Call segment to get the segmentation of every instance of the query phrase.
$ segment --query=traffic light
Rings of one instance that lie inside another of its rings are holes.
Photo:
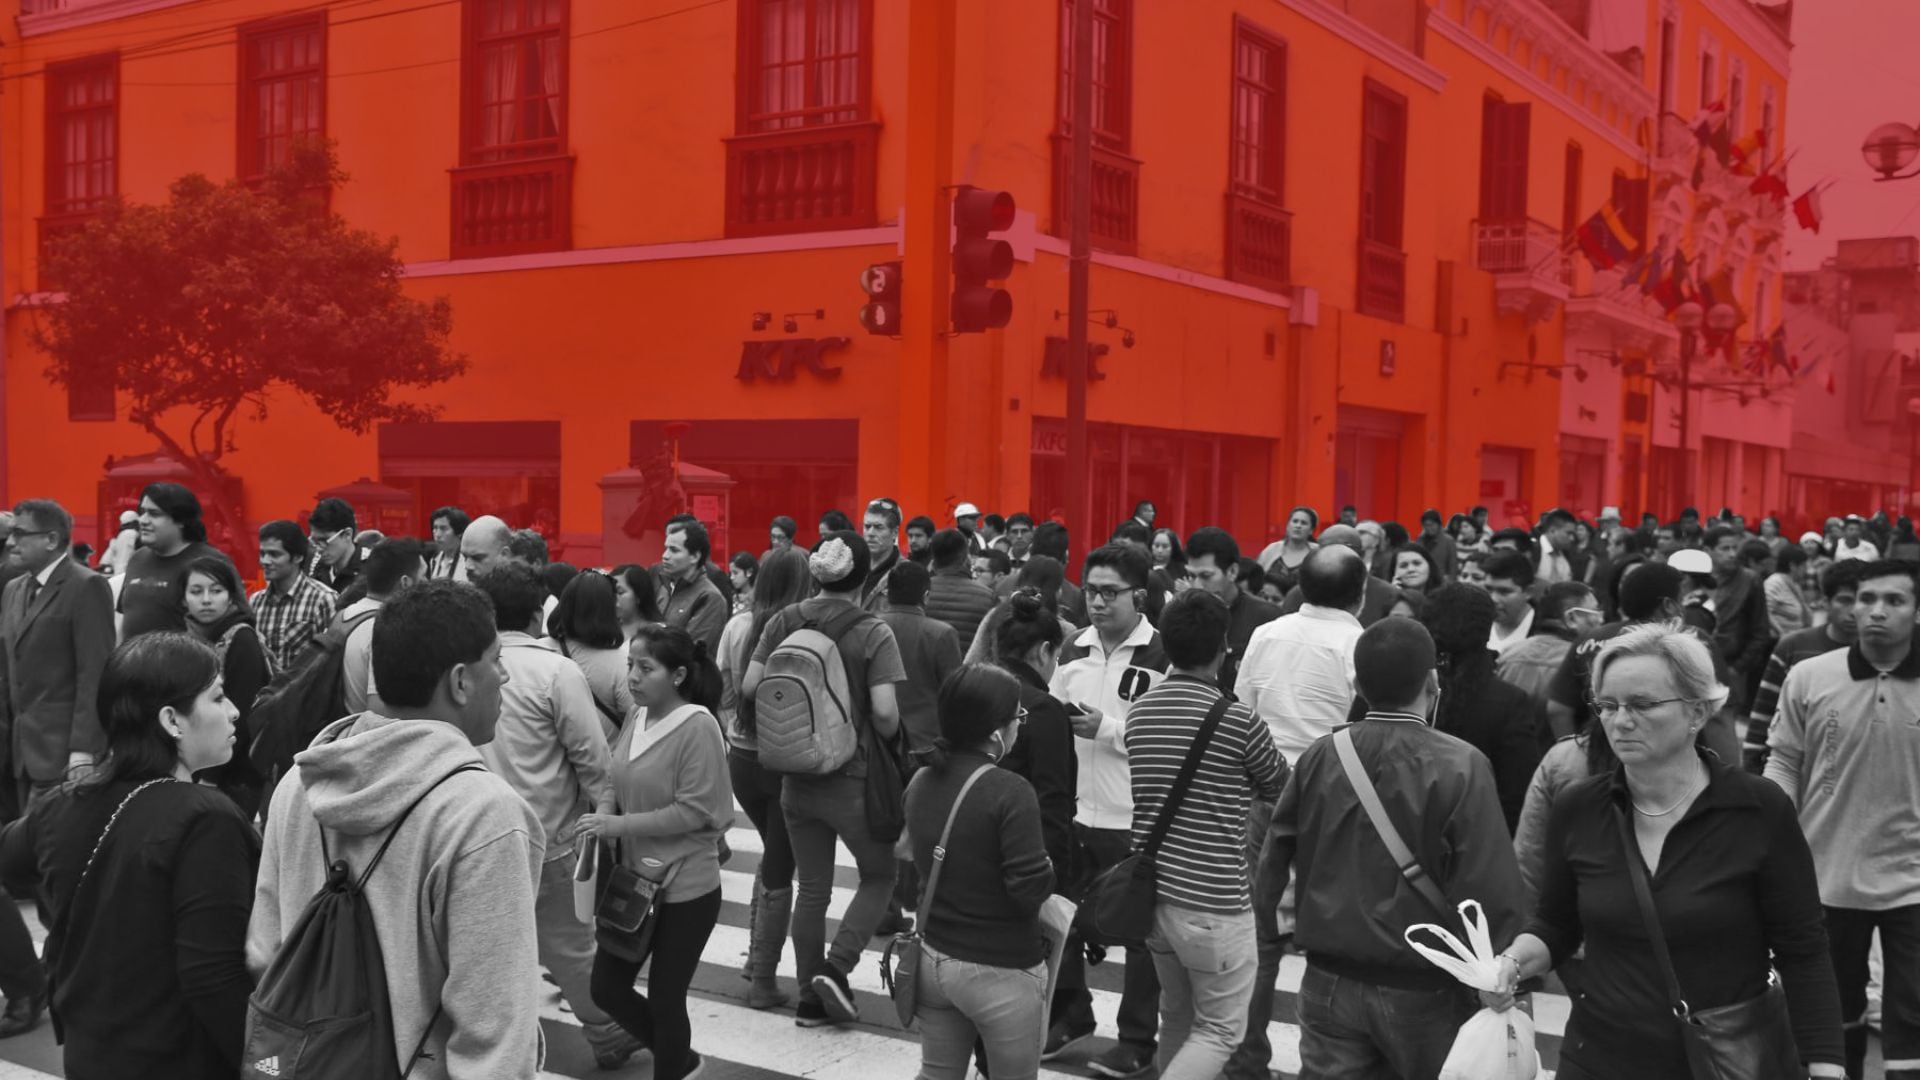
[[[980,332],[1007,326],[1014,306],[1009,291],[990,284],[1010,276],[1014,257],[1010,243],[990,235],[1012,227],[1016,205],[1011,193],[961,186],[954,197],[952,216],[956,234],[952,255],[953,291],[951,301],[951,320],[955,333]]]
[[[873,335],[900,336],[902,262],[893,261],[868,266],[860,275],[860,287],[869,295],[869,302],[859,310],[859,322]]]

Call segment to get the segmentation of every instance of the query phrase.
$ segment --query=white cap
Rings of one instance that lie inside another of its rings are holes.
[[[1674,569],[1688,574],[1711,574],[1713,570],[1713,561],[1706,551],[1689,548],[1675,551],[1668,559],[1668,565]]]
[[[1818,543],[1825,544],[1825,538],[1822,533],[1814,531],[1807,531],[1801,535],[1798,542],[1803,545],[1810,540]]]
[[[1599,520],[1615,520],[1617,521],[1621,519],[1621,512],[1619,508],[1614,506],[1608,506],[1603,508],[1599,516]]]
[[[973,504],[969,502],[961,502],[953,509],[953,517],[957,520],[960,518],[972,516],[979,516],[980,512],[978,508]]]

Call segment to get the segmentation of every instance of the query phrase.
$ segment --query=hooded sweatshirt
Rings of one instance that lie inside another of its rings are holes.
[[[477,1077],[499,1080],[534,1077],[542,1056],[537,1004],[544,998],[538,976],[534,904],[544,853],[544,832],[534,813],[504,780],[483,768],[449,778],[418,804],[368,881],[365,892],[381,944],[399,1062],[411,1055],[437,1008],[443,1010],[410,1077],[420,1080]],[[331,724],[295,760],[297,782],[282,782],[274,793],[247,940],[247,966],[257,979],[324,882],[326,861],[317,824],[326,828],[329,853],[361,873],[399,816],[432,785],[463,765],[484,765],[478,751],[454,725],[432,720],[396,720],[366,711]]]

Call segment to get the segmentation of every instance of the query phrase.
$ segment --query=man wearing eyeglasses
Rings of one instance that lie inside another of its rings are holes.
[[[55,501],[32,499],[16,506],[5,535],[5,561],[22,571],[0,591],[0,734],[10,765],[4,803],[23,814],[67,781],[86,776],[107,744],[96,710],[97,687],[115,641],[112,594],[106,579],[75,564],[66,554],[72,541],[72,516]],[[35,1027],[46,1004],[46,982],[15,905],[0,894],[0,919],[17,924],[0,930],[0,989],[8,997],[4,1015],[0,1015],[0,1039],[20,1034]]]
[[[1599,627],[1604,620],[1592,587],[1580,582],[1555,582],[1542,594],[1529,635],[1497,650],[1496,673],[1504,681],[1526,691],[1533,700],[1539,722],[1542,745],[1550,745],[1554,739],[1545,719],[1552,681],[1575,641]],[[1488,590],[1500,605],[1503,594],[1494,590],[1490,585]],[[1500,632],[1496,621],[1495,636]]]
[[[309,517],[308,525],[313,553],[309,573],[313,580],[339,594],[359,577],[361,556],[355,540],[357,526],[355,513],[351,505],[338,497],[320,500]]]

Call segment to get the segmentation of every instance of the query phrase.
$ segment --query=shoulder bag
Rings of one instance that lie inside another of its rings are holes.
[[[1635,835],[1624,810],[1614,809],[1623,844],[1623,854],[1656,961],[1663,977],[1674,1018],[1679,1027],[1692,1080],[1776,1080],[1807,1075],[1794,1041],[1785,993],[1777,973],[1770,971],[1767,989],[1747,1002],[1694,1011],[1684,999],[1657,914]]]
[[[1095,877],[1081,910],[1083,935],[1103,945],[1142,946],[1152,928],[1157,895],[1157,869],[1154,861],[1178,809],[1187,794],[1205,752],[1233,699],[1224,694],[1211,708],[1203,722],[1143,846]]]
[[[912,1025],[917,1007],[917,978],[923,954],[925,924],[930,919],[951,832],[962,804],[977,780],[996,766],[984,763],[969,775],[957,793],[932,854],[933,863],[919,907],[921,918],[912,932],[894,937],[881,959],[881,975],[895,1006],[896,1014],[904,1028]]]
[[[657,880],[612,858],[610,866],[603,866],[601,893],[595,912],[595,940],[599,949],[620,960],[635,964],[643,963],[650,953],[659,907],[666,890],[677,874],[681,862],[675,861]]]
[[[1388,816],[1375,787],[1365,772],[1354,745],[1350,725],[1335,732],[1332,738],[1340,763],[1368,818],[1403,876],[1412,888],[1437,911],[1449,920],[1456,914],[1440,889],[1412,852]]]

